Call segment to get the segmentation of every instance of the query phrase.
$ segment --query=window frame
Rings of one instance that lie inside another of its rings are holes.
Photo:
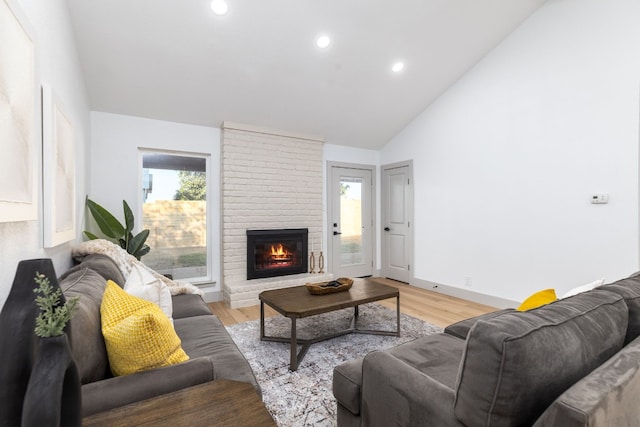
[[[145,201],[143,188],[144,172],[143,159],[145,154],[160,154],[205,159],[207,193],[206,202],[206,276],[189,277],[176,279],[186,281],[195,285],[200,285],[215,284],[213,277],[214,255],[213,246],[213,205],[212,201],[213,197],[213,177],[211,163],[212,154],[210,153],[161,149],[144,147],[138,147],[138,216],[141,220],[139,226],[142,230],[143,224],[143,209]]]

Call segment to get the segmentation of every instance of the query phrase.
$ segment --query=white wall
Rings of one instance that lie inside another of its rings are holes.
[[[638,164],[639,158],[640,4],[639,0],[549,0],[528,20],[385,146],[380,155],[385,163],[414,159],[415,205],[415,278],[518,301],[536,290],[552,287],[561,293],[570,288],[603,277],[610,282],[638,270]],[[588,202],[594,192],[610,193],[609,205],[593,205]],[[465,287],[465,276],[471,276],[471,287]]]
[[[215,286],[207,287],[206,292],[219,293],[220,252],[219,218],[220,204],[220,129],[98,112],[91,112],[92,143],[91,168],[91,190],[89,197],[103,206],[123,221],[122,200],[126,200],[133,211],[136,219],[136,227],[140,227],[141,209],[141,193],[139,148],[146,148],[205,154],[211,155],[210,164],[214,187],[209,189],[212,217],[213,281],[217,282]]]
[[[380,152],[376,150],[372,150],[359,148],[336,145],[328,143],[323,146],[325,165],[326,161],[330,161],[350,163],[372,165],[379,165],[380,157]]]
[[[87,96],[84,86],[84,78],[78,61],[76,49],[65,0],[20,0],[18,3],[35,33],[36,58],[38,71],[38,86],[42,83],[48,83],[66,108],[65,112],[74,128],[76,141],[76,189],[77,222],[81,224],[83,211],[82,207],[88,173],[87,164],[90,136],[90,122]],[[61,274],[71,265],[70,250],[72,243],[64,244],[51,249],[43,249],[42,212],[37,221],[6,223],[0,223],[0,292],[0,308],[4,303],[11,287],[18,262],[23,259],[42,258],[52,258],[57,273]],[[42,193],[40,188],[38,202],[41,210],[42,202]],[[41,180],[41,167],[38,176]]]

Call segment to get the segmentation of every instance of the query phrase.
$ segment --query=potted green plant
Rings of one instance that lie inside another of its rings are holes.
[[[36,335],[43,338],[60,336],[64,334],[64,328],[77,310],[79,297],[70,298],[63,304],[59,303],[63,293],[60,288],[54,289],[49,280],[44,274],[37,272],[34,280],[38,286],[34,289],[34,293],[39,294],[36,298],[36,304],[40,309],[40,314],[36,317],[35,330]]]
[[[106,238],[118,244],[130,254],[139,260],[150,251],[150,247],[145,243],[149,235],[149,230],[146,229],[133,236],[134,222],[134,215],[127,202],[123,199],[123,206],[125,221],[124,225],[107,210],[97,203],[86,197],[86,205],[88,209],[99,228]],[[86,230],[83,233],[91,240],[102,238]]]

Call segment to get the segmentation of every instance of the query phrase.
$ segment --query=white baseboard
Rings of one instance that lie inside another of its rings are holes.
[[[414,278],[411,282],[411,284],[424,289],[455,297],[464,299],[502,309],[507,308],[516,308],[521,303],[510,300],[465,289]]]

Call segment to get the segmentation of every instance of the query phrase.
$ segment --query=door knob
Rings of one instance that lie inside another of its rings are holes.
[[[333,231],[333,235],[335,236],[336,235],[341,235],[342,233],[337,231]]]
[[[385,231],[390,231],[390,228],[389,227],[385,227],[384,230]]]

